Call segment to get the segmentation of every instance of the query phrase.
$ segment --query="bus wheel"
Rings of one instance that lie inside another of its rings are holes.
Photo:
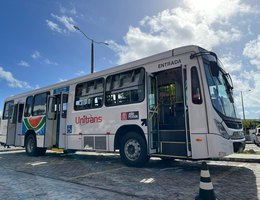
[[[47,148],[37,148],[37,156],[44,156],[46,152]]]
[[[149,158],[148,154],[147,153],[147,147],[145,139],[139,134],[135,132],[129,132],[123,137],[120,149],[120,155],[122,162],[126,164],[128,166],[141,167],[145,165],[148,162]]]
[[[37,156],[37,147],[36,140],[35,136],[31,134],[32,135],[29,135],[26,139],[26,143],[25,147],[26,149],[26,153],[30,156]]]

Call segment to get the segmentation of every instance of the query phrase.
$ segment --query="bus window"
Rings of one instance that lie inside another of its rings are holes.
[[[199,79],[197,69],[195,66],[191,68],[191,80],[192,86],[191,84],[192,94],[192,102],[195,104],[201,104],[202,102],[202,97],[201,92]]]
[[[82,83],[78,84],[76,87],[75,97],[74,108],[76,110],[81,110],[88,109],[99,108],[103,106],[103,102],[104,84],[104,79],[102,78],[99,79]]]
[[[63,94],[63,99],[62,103],[63,101],[62,108],[62,118],[67,118],[67,114],[68,104],[68,94]]]
[[[34,101],[32,114],[33,116],[44,115],[46,114],[46,110],[47,100],[48,93],[41,93],[43,94],[38,94],[34,96]]]
[[[32,107],[33,101],[33,96],[28,96],[30,97],[27,97],[25,108],[24,117],[29,117],[31,114]]]
[[[10,118],[12,117],[8,115],[12,113],[12,111],[14,103],[13,101],[8,101],[10,102],[6,102],[4,107],[3,118],[2,116],[3,120],[9,119],[7,118],[9,117]],[[9,110],[10,109],[12,110]]]
[[[24,104],[19,104],[18,117],[18,123],[21,123],[22,121],[22,117],[24,106]]]
[[[110,76],[107,77],[106,86],[106,106],[122,105],[123,104],[137,103],[143,101],[144,99],[144,84],[145,80],[144,75],[144,69],[142,68],[138,68],[140,69],[137,69],[121,73]]]

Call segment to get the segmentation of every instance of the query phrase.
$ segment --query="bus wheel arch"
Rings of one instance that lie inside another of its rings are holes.
[[[115,149],[119,149],[120,151],[120,156],[123,163],[129,166],[140,167],[144,166],[147,162],[148,162],[149,158],[147,150],[147,142],[144,134],[141,128],[135,125],[127,125],[122,127],[117,131],[115,139]]]

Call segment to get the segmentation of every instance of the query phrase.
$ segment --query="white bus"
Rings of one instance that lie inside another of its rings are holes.
[[[197,46],[185,46],[168,51],[106,70],[25,93],[7,98],[5,102],[0,130],[0,141],[2,145],[25,147],[27,154],[31,156],[45,155],[46,149],[59,148],[65,151],[74,150],[113,152],[119,150],[122,161],[128,166],[142,166],[153,156],[164,158],[180,158],[194,160],[221,157],[243,150],[245,146],[245,140],[241,121],[237,116],[233,98],[231,77],[223,69],[221,63],[215,54]]]

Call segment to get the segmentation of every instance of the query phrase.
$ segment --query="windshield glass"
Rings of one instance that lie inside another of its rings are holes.
[[[209,90],[212,103],[215,109],[222,114],[228,117],[237,118],[236,110],[233,99],[232,86],[232,81],[230,77],[223,69],[221,62],[217,61],[217,63],[220,68],[220,70],[218,76],[213,76],[210,69],[210,61],[216,61],[215,57],[211,55],[204,55],[202,56],[206,74]]]

